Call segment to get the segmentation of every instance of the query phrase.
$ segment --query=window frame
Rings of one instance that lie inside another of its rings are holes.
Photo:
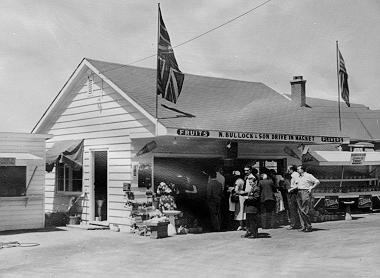
[[[1,196],[0,194],[0,198],[14,198],[25,197],[27,196],[27,192],[28,174],[28,166],[26,165],[0,165],[3,167],[17,167],[25,169],[25,180],[24,189],[24,193],[23,195],[11,196]]]
[[[57,194],[62,195],[81,195],[83,191],[83,168],[80,170],[82,175],[80,180],[81,182],[81,189],[78,191],[67,190],[67,188],[73,188],[73,180],[74,182],[73,176],[74,176],[73,172],[74,172],[73,168],[68,165],[64,163],[56,163],[55,180],[55,190]],[[63,168],[63,176],[64,177],[60,178],[58,173],[60,168]],[[59,187],[60,183],[60,179],[62,179],[63,185],[63,192]],[[69,173],[69,178],[67,179],[66,175],[66,171],[70,172]],[[67,181],[69,181],[69,184],[66,184]]]

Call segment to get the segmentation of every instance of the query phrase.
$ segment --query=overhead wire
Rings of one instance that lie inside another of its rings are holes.
[[[179,44],[172,47],[174,49],[189,43],[202,37],[224,26],[229,24],[234,21],[250,13],[267,4],[273,0],[268,0],[264,2],[245,12],[221,24],[209,30],[198,35]],[[99,72],[99,73],[103,73],[111,71],[135,64],[143,61],[156,56],[158,54],[153,54],[135,61],[129,63],[125,65],[123,65]]]
[[[198,35],[179,44],[172,47],[172,48],[176,48],[184,45],[191,42],[212,32],[236,20],[250,13],[274,0],[268,0],[264,2],[245,12],[221,24],[209,30]],[[150,55],[132,62],[122,65],[117,66],[106,70],[100,71],[99,72],[100,74],[108,72],[130,66],[135,64],[157,56],[156,52],[155,54]],[[82,88],[86,83],[86,81],[84,84],[74,88],[72,89],[74,90]],[[94,80],[92,84],[97,84],[101,82],[95,82]]]

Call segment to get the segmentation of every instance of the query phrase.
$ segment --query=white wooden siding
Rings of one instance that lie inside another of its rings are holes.
[[[125,202],[122,187],[124,182],[131,182],[131,159],[132,151],[130,133],[143,133],[152,134],[154,130],[154,125],[130,103],[103,82],[103,91],[99,88],[101,81],[96,77],[93,94],[88,94],[86,86],[72,91],[70,96],[60,105],[61,109],[55,121],[46,132],[55,136],[48,141],[47,147],[51,148],[54,143],[62,140],[85,139],[83,159],[83,190],[89,193],[82,203],[83,208],[82,219],[90,221],[90,213],[95,210],[90,206],[91,194],[92,166],[91,155],[93,150],[102,149],[108,149],[108,222],[121,225],[129,224],[129,213],[124,207]],[[68,203],[70,196],[57,194],[55,186],[55,171],[46,175],[45,198],[45,208],[47,212],[67,210]]]
[[[24,229],[43,228],[45,220],[44,215],[45,161],[45,139],[39,135],[15,133],[0,133],[0,152],[9,153],[30,153],[43,159],[37,160],[16,160],[16,165],[22,165],[27,167],[26,184],[30,183],[25,196],[17,197],[0,197],[0,231],[7,230]],[[36,165],[37,167],[33,177],[32,176]]]

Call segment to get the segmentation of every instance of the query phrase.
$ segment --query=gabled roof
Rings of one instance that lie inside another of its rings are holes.
[[[159,125],[169,128],[180,128],[267,133],[277,133],[318,136],[343,136],[363,140],[380,139],[380,131],[379,127],[380,111],[372,111],[362,105],[354,105],[350,108],[341,106],[343,132],[339,132],[338,115],[336,102],[314,98],[307,98],[307,102],[312,108],[302,107],[287,96],[280,94],[261,82],[251,82],[186,74],[182,91],[176,105],[159,97],[158,113]],[[78,67],[33,130],[34,132],[38,131],[43,122],[51,120],[55,106],[62,102],[65,97],[65,92],[69,90],[76,79],[90,70],[96,73],[154,123],[156,112],[156,70],[101,61],[85,58]],[[162,105],[174,108],[195,117],[185,117],[179,113],[166,109]],[[85,82],[85,78],[83,78],[75,82]]]
[[[322,117],[311,109],[304,107],[300,107],[286,97],[260,82],[250,82],[185,74],[185,79],[182,91],[177,104],[173,104],[159,97],[159,120],[165,127],[180,128],[261,132],[311,135],[340,136],[337,125]],[[152,115],[155,115],[155,90],[156,70],[87,59],[92,65]],[[176,117],[177,113],[163,108],[161,104],[173,107],[196,117]]]

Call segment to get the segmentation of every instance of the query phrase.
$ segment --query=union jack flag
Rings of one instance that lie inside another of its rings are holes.
[[[349,96],[348,77],[347,71],[345,66],[345,62],[339,49],[338,51],[338,56],[339,62],[338,60],[339,65],[338,72],[338,77],[340,86],[341,94],[342,99],[344,100],[348,107],[350,107]]]
[[[170,38],[162,17],[160,7],[159,10],[159,37],[158,42],[157,75],[157,94],[161,96],[171,102],[176,103],[179,96],[181,92],[184,79],[184,74],[180,70],[176,61],[173,50],[171,46]]]

